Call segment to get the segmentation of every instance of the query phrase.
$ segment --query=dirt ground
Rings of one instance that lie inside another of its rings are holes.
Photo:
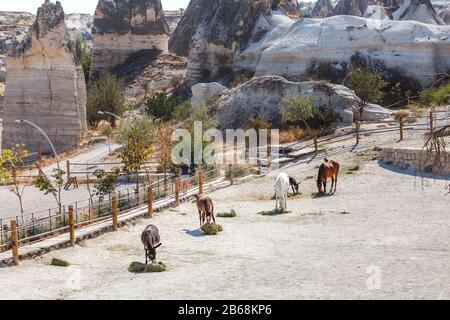
[[[20,267],[0,269],[0,299],[268,299],[450,299],[450,257],[449,253],[450,233],[450,195],[445,197],[445,180],[431,178],[421,179],[412,171],[379,164],[375,152],[356,150],[351,153],[334,153],[333,158],[340,161],[342,166],[337,194],[315,198],[317,166],[324,160],[322,156],[282,169],[300,180],[302,195],[288,199],[288,213],[274,216],[257,214],[274,208],[273,183],[277,172],[211,193],[216,205],[216,213],[236,209],[237,218],[216,218],[225,230],[217,236],[204,236],[198,229],[198,216],[193,204],[188,203],[175,210],[170,210],[158,215],[152,220],[139,220],[115,233],[109,233],[72,248],[54,252],[34,260],[22,262]],[[163,244],[158,253],[158,260],[167,264],[168,271],[158,274],[131,274],[126,270],[132,261],[143,261],[144,254],[139,235],[149,222],[159,226]],[[48,264],[53,257],[65,259],[72,264],[69,268],[53,267]]]

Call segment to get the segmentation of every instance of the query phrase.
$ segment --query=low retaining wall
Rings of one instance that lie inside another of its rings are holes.
[[[446,174],[450,174],[450,152],[446,152],[445,154],[441,155],[441,161],[445,168],[438,169],[433,165],[434,157],[430,157],[425,150],[421,149],[410,149],[388,148],[383,148],[380,155],[380,160],[387,164],[392,164],[403,167],[408,168],[414,168],[421,171],[441,173]]]

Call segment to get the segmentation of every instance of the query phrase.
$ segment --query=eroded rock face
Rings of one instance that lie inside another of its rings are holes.
[[[38,10],[36,20],[32,26],[27,37],[21,44],[14,47],[7,58],[6,86],[2,141],[2,147],[7,148],[19,143],[25,144],[27,149],[33,152],[52,152],[48,142],[32,126],[14,123],[16,119],[25,119],[33,122],[44,130],[59,150],[73,148],[79,143],[86,130],[86,93],[84,75],[81,67],[74,57],[70,43],[70,39],[64,19],[64,12],[59,2],[53,4],[47,0]]]
[[[333,15],[333,6],[330,0],[319,0],[315,5],[312,11],[312,17],[315,18],[325,18]]]
[[[334,9],[334,15],[346,15],[363,16],[368,6],[369,2],[369,0],[340,0]]]
[[[342,116],[343,120],[350,124],[354,118],[358,120],[359,114],[355,106],[356,105],[353,91],[342,85],[326,84],[319,82],[291,82],[281,77],[273,76],[267,76],[265,77],[255,78],[233,89],[225,91],[217,102],[210,107],[217,113],[221,128],[226,129],[233,129],[245,127],[249,120],[257,116],[266,120],[272,123],[279,124],[281,121],[281,114],[280,110],[284,99],[302,94],[302,95],[311,96],[315,107],[324,106],[329,106]],[[391,117],[392,112],[377,105],[370,105],[364,113],[364,120],[376,120],[385,119]]]
[[[297,0],[243,0],[239,1],[229,0],[191,0],[182,18],[173,34],[169,40],[169,48],[171,52],[181,56],[188,56],[190,48],[195,45],[193,38],[198,33],[197,40],[202,37],[215,38],[218,45],[229,44],[239,38],[246,38],[259,16],[265,14],[270,10],[282,12],[292,18],[299,18],[301,14],[300,8]],[[214,32],[205,32],[209,28],[214,29]],[[229,39],[222,42],[218,38]]]
[[[392,15],[392,20],[412,20],[430,24],[444,25],[445,24],[440,17],[433,6],[430,0],[404,0],[399,2],[399,7]]]
[[[169,28],[164,18],[164,14],[160,0],[99,0],[95,14],[93,30],[92,29],[94,43],[93,48],[91,74],[94,76],[110,70],[124,63],[130,55],[143,50],[158,50],[164,53],[168,51],[167,40],[168,42]]]
[[[446,25],[450,24],[450,9],[445,9],[441,11],[439,15],[440,15],[441,19],[443,20]]]
[[[389,79],[401,78],[416,83],[417,87],[431,85],[437,78],[438,70],[450,70],[450,27],[425,24],[413,21],[391,21],[367,19],[353,16],[334,16],[323,19],[303,19],[292,24],[290,29],[283,35],[272,41],[248,48],[242,54],[249,63],[241,63],[248,68],[252,67],[251,62],[258,61],[255,65],[256,75],[279,75],[291,79],[304,79],[313,75],[318,75],[330,79],[335,75],[344,76],[350,66],[355,62],[362,61],[375,67]],[[265,38],[270,38],[273,30],[267,34]]]
[[[222,0],[218,2],[217,7],[206,16],[198,27],[190,44],[190,48],[186,83],[190,86],[200,82],[210,82],[220,80],[223,84],[233,80],[233,65],[236,54],[242,51],[253,43],[259,41],[271,28],[269,19],[273,15],[281,15],[289,19],[284,12],[289,10],[283,8],[289,8],[288,4],[292,5],[293,1],[249,0],[238,1],[228,0]]]

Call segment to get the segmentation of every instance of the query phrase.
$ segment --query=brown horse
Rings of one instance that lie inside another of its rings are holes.
[[[324,159],[325,163],[323,163],[320,167],[317,181],[318,193],[326,193],[327,178],[331,177],[332,183],[331,190],[330,188],[330,193],[333,192],[333,185],[334,187],[334,192],[336,192],[337,187],[337,183],[339,172],[339,163],[333,160],[329,161],[328,159]],[[322,191],[322,185],[323,183],[324,191],[322,192]]]

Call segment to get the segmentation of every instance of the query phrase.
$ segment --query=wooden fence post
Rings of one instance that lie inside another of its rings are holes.
[[[268,147],[267,158],[268,156],[268,166],[270,172],[272,165],[272,147],[270,144]]]
[[[153,216],[153,193],[152,186],[151,183],[148,189],[148,209],[147,216],[148,218],[152,218]]]
[[[203,194],[203,171],[200,169],[198,173],[198,180],[199,194]]]
[[[70,242],[72,247],[76,246],[75,245],[75,230],[74,213],[74,209],[72,205],[70,205],[69,208],[69,217],[70,235]]]
[[[19,265],[19,261],[18,244],[17,222],[16,220],[15,220],[11,220],[11,230],[12,250],[12,255],[13,261],[15,265]]]
[[[404,138],[404,128],[403,117],[401,117],[399,118],[400,130],[400,140],[401,142]]]
[[[318,151],[318,144],[317,137],[317,133],[314,129],[313,133],[313,137],[315,152],[317,155]]]
[[[230,164],[229,167],[229,174],[230,184],[233,185],[234,183],[234,166]]]
[[[429,115],[430,121],[429,119],[430,130],[431,135],[434,131],[433,111],[431,110],[430,109]]]
[[[178,177],[175,182],[175,206],[177,206],[177,208],[180,204],[180,180]]]
[[[358,145],[360,142],[360,123],[358,120],[356,123],[356,144]]]
[[[113,230],[116,231],[118,230],[118,209],[117,200],[117,196],[113,196],[112,199],[112,210],[113,226]]]
[[[69,181],[71,177],[70,168],[70,162],[68,159],[66,162],[66,169],[67,177],[67,181]]]

